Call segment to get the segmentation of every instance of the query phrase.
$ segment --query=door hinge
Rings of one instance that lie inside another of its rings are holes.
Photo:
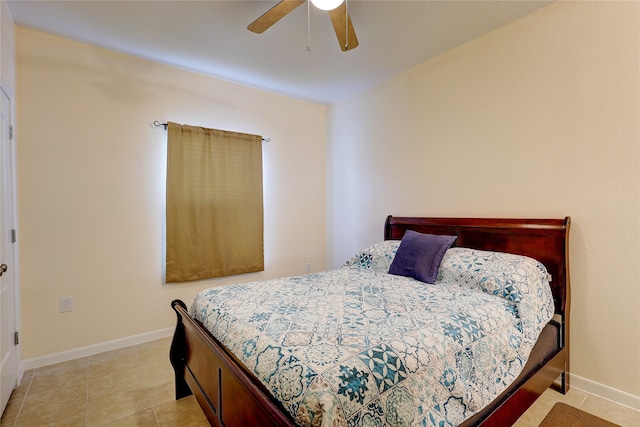
[[[19,343],[19,333],[17,330],[14,334],[14,344],[16,347]]]
[[[13,140],[13,133],[14,135],[13,125],[9,125],[9,139],[12,140]]]
[[[17,230],[13,229],[11,231],[11,241],[12,243],[16,243],[17,240],[16,231]]]

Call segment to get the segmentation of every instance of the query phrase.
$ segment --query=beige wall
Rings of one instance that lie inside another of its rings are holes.
[[[640,397],[640,107],[639,102],[640,2],[559,2],[392,78],[377,87],[331,108],[329,122],[327,207],[329,266],[335,266],[356,250],[381,239],[385,215],[454,216],[572,217],[570,252],[572,288],[572,368],[575,375]]]
[[[15,51],[14,28],[14,24],[6,2],[3,0],[0,3],[0,77],[5,88],[13,92],[15,89]]]
[[[304,273],[307,261],[314,272],[325,268],[325,166],[326,114],[325,107],[245,87],[24,28],[17,27],[19,229],[21,272],[23,359],[28,359],[172,327],[175,319],[169,302],[178,297],[189,303],[197,291],[215,285]],[[151,125],[155,119],[259,134],[272,139],[263,145],[265,206],[265,272],[221,279],[169,285],[163,283],[164,207],[166,132]],[[59,313],[59,297],[73,296],[75,309],[69,313]]]

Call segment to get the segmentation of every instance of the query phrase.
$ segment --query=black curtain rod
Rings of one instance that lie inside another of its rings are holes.
[[[160,126],[164,127],[165,132],[166,131],[168,126],[168,123],[161,123],[157,120],[153,122],[153,125],[156,127],[160,127]],[[272,140],[269,138],[262,138],[262,141],[265,142],[269,142]]]

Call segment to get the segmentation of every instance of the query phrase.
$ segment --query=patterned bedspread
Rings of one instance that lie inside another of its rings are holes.
[[[383,242],[355,256],[343,268],[315,274],[213,288],[201,292],[192,305],[190,314],[199,320],[260,379],[301,426],[440,426],[457,425],[487,405],[519,375],[540,332],[553,314],[553,303],[544,267],[536,261],[523,257],[453,247],[445,254],[436,284],[430,285],[409,278],[385,274],[398,244]]]

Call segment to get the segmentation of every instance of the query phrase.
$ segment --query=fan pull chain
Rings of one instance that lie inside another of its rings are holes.
[[[348,0],[345,0],[345,32],[346,36],[345,41],[345,50],[349,50],[349,27],[348,22],[349,24],[348,4]]]
[[[307,32],[308,40],[307,47],[307,51],[311,52],[311,42],[310,23],[311,22],[310,15],[310,4],[311,4],[310,0],[308,1],[307,2]]]

